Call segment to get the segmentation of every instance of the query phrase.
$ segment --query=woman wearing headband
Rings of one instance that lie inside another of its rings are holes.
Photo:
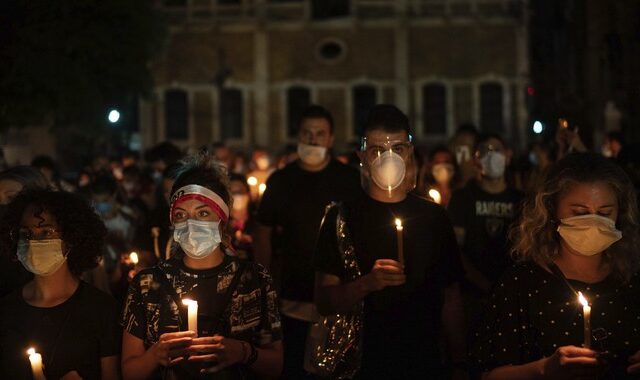
[[[270,276],[263,267],[257,264],[240,261],[234,254],[226,230],[232,201],[228,187],[228,179],[222,168],[205,156],[196,156],[183,163],[172,189],[170,216],[175,244],[173,257],[157,266],[140,272],[132,281],[124,307],[123,328],[122,372],[125,379],[169,378],[176,379],[201,377],[216,372],[224,372],[224,379],[243,379],[249,374],[260,377],[278,377],[282,368],[282,352],[280,322],[275,291]],[[190,301],[197,301],[197,308],[187,307]]]

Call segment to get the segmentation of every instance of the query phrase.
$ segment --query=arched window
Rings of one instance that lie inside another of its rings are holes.
[[[480,86],[480,127],[483,132],[492,133],[504,133],[503,93],[503,89],[501,84],[493,82],[485,83]]]
[[[360,85],[353,88],[352,92],[353,116],[353,133],[357,136],[362,136],[362,131],[370,110],[376,105],[377,101],[376,89],[372,86],[368,85]]]
[[[422,86],[422,107],[423,123],[424,127],[423,132],[426,134],[436,134],[445,135],[447,131],[447,110],[446,89],[445,85],[433,83]]]
[[[220,100],[219,115],[221,136],[222,140],[233,139],[243,139],[243,98],[242,91],[238,89],[225,88],[220,93]]]
[[[183,140],[188,139],[188,100],[186,91],[181,90],[169,90],[165,92],[164,106],[165,110],[165,120],[166,138],[171,139],[178,139]]]
[[[287,91],[287,137],[294,137],[297,135],[299,127],[298,123],[301,116],[304,111],[311,103],[311,94],[308,88],[300,86],[289,87]]]

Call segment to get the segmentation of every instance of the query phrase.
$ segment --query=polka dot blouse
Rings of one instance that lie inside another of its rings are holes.
[[[582,306],[575,295],[563,279],[533,263],[526,263],[511,267],[493,289],[481,324],[476,328],[471,349],[471,362],[478,371],[487,371],[500,366],[525,364],[553,354],[558,347],[569,345],[582,346],[584,339]],[[603,378],[624,378],[628,357],[640,349],[640,276],[636,273],[629,283],[622,284],[611,276],[603,281],[595,284],[590,284],[569,280],[574,289],[583,293],[591,305],[592,346],[595,350],[611,352],[611,356],[608,360],[607,373]]]

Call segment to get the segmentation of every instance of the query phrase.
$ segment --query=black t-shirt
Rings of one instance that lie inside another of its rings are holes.
[[[511,263],[509,255],[510,247],[507,236],[510,227],[519,214],[520,206],[523,196],[520,192],[510,187],[498,194],[492,194],[482,190],[475,181],[471,181],[467,186],[453,193],[448,209],[454,227],[461,227],[465,229],[465,240],[462,247],[462,251],[476,268],[494,283]]]
[[[312,263],[313,252],[320,223],[326,207],[331,201],[341,201],[353,199],[362,193],[357,170],[342,164],[332,159],[326,168],[318,172],[311,172],[304,170],[295,162],[272,174],[267,181],[267,187],[259,207],[257,221],[266,226],[280,226],[282,230],[282,251],[281,296],[286,299],[309,302],[313,302],[314,271]]]
[[[69,299],[60,305],[49,308],[34,307],[25,302],[22,296],[22,289],[17,290],[0,301],[0,379],[32,379],[30,363],[26,352],[28,348],[33,347],[41,354],[45,368],[45,376],[49,379],[57,379],[75,369],[83,379],[98,379],[101,375],[101,358],[119,354],[121,330],[118,325],[118,313],[115,301],[108,295],[86,283],[80,282],[79,287]]]
[[[534,263],[525,263],[509,268],[495,285],[489,300],[482,323],[474,334],[476,341],[471,350],[472,361],[480,371],[487,371],[503,365],[520,365],[552,355],[558,347],[569,345],[581,346],[584,340],[582,307],[576,296],[562,278],[551,273]],[[591,322],[592,336],[597,336],[597,328],[607,336],[601,343],[592,338],[592,347],[599,351],[606,350],[615,355],[609,373],[601,378],[622,379],[627,378],[624,372],[628,364],[628,357],[640,349],[640,275],[635,274],[629,283],[622,284],[611,276],[599,283],[591,284],[568,280],[574,289],[583,293],[591,305]]]
[[[143,340],[147,348],[156,342],[163,333],[187,330],[187,308],[182,305],[181,299],[186,298],[198,301],[198,336],[210,336],[217,334],[261,346],[281,340],[282,336],[278,308],[277,297],[269,274],[261,265],[249,262],[245,262],[242,274],[229,302],[225,305],[221,303],[240,266],[240,261],[235,257],[225,255],[223,262],[215,268],[204,270],[195,270],[186,267],[181,259],[176,257],[153,268],[143,270],[134,277],[130,286],[124,308],[122,324],[127,332]],[[192,378],[197,371],[196,367],[185,363],[171,369],[178,378]],[[244,378],[246,369],[235,366],[225,371],[224,377],[220,373],[206,378],[227,378],[233,379]],[[167,286],[172,286],[180,300],[175,300]]]
[[[347,227],[351,234],[362,275],[369,273],[377,259],[387,258],[397,260],[397,242],[395,218],[400,218],[403,222],[405,269],[408,281],[402,286],[386,288],[368,295],[365,299],[363,330],[363,360],[361,374],[362,378],[412,378],[423,377],[428,373],[435,375],[441,365],[440,336],[443,289],[464,277],[455,237],[449,220],[443,208],[416,196],[410,195],[400,203],[382,203],[366,197],[345,204]],[[332,211],[327,217],[320,233],[314,263],[317,271],[343,277],[344,268],[340,252],[337,247],[335,222],[336,214]]]

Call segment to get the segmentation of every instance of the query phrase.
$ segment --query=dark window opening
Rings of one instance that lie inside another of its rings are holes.
[[[166,137],[169,139],[188,139],[188,107],[187,92],[180,90],[170,90],[165,93],[165,117]]]
[[[304,87],[290,87],[287,92],[287,137],[294,137],[297,135],[299,127],[298,122],[304,111],[311,103],[311,97],[310,90]]]
[[[422,106],[424,130],[424,134],[438,134],[445,135],[447,131],[447,111],[446,90],[445,86],[438,84],[431,84],[423,86],[422,90]]]
[[[503,102],[503,93],[502,86],[497,83],[485,83],[480,86],[480,106],[481,110],[480,121],[480,126],[482,131],[488,133],[504,133]]]
[[[243,101],[242,92],[237,89],[223,89],[220,93],[220,108],[219,112],[220,118],[221,137],[223,140],[230,139],[241,139],[243,136]]]
[[[376,91],[374,87],[367,85],[361,85],[353,88],[352,94],[353,98],[353,133],[358,136],[362,136],[362,131],[370,110],[376,105],[377,101]]]

